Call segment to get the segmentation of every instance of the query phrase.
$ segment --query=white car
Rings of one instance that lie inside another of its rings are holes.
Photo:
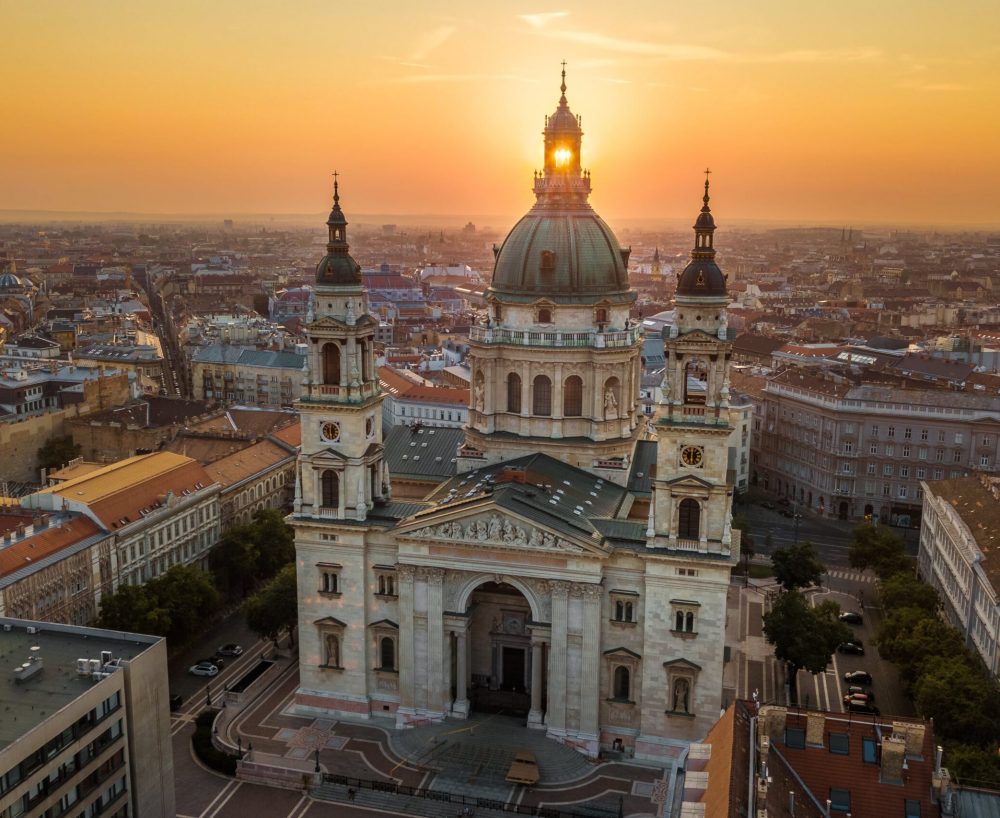
[[[214,664],[204,663],[200,663],[189,667],[189,673],[193,675],[213,677],[218,674],[219,670]]]

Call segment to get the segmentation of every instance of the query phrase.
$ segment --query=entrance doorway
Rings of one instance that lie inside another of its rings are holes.
[[[530,621],[531,611],[528,601],[518,589],[508,583],[490,581],[479,586],[470,596],[467,608],[468,622],[468,696],[472,711],[527,715],[531,707],[532,661]]]

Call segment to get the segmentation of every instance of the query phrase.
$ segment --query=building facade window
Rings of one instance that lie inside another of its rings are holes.
[[[386,596],[393,597],[397,595],[396,590],[395,574],[392,572],[382,572],[377,575],[377,594],[381,596]]]
[[[321,488],[322,492],[321,503],[322,507],[335,509],[339,507],[339,477],[337,473],[331,470],[325,470],[322,475],[321,480]]]
[[[379,653],[380,665],[379,669],[385,671],[396,671],[396,649],[395,638],[388,636],[382,636],[379,642]]]
[[[340,566],[321,566],[320,575],[320,585],[319,592],[325,594],[331,595],[340,594]]]
[[[551,395],[552,391],[550,379],[544,375],[537,375],[533,382],[533,414],[540,416],[551,416]]]
[[[582,415],[583,399],[583,383],[581,378],[576,375],[572,375],[565,380],[563,390],[563,414],[567,417],[577,417]]]
[[[700,538],[700,507],[699,502],[691,498],[685,498],[679,503],[678,520],[678,537],[682,539],[689,539],[696,540]]]
[[[516,373],[512,372],[508,374],[507,383],[507,412],[520,414],[521,410],[522,385],[520,376]]]
[[[631,701],[631,674],[629,668],[621,665],[614,668],[613,683],[613,698],[620,701]]]

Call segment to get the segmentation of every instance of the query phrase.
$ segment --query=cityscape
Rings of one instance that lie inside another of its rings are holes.
[[[802,9],[777,1],[753,14],[737,3],[669,10],[638,0],[626,7],[330,6],[77,6],[9,8],[12,128],[0,140],[0,472],[0,818],[286,818],[534,815],[549,818],[825,818],[884,814],[915,818],[996,816],[1000,803],[1000,228],[995,111],[977,108],[1000,83],[1000,51],[966,41],[969,28],[1000,37],[1000,12],[973,0],[949,9]],[[975,116],[979,128],[942,130],[941,122]]]

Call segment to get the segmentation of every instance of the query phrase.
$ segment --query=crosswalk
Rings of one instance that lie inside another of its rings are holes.
[[[838,579],[846,580],[863,583],[872,584],[875,582],[875,577],[871,574],[857,571],[842,569],[835,569],[826,572],[826,576]]]

